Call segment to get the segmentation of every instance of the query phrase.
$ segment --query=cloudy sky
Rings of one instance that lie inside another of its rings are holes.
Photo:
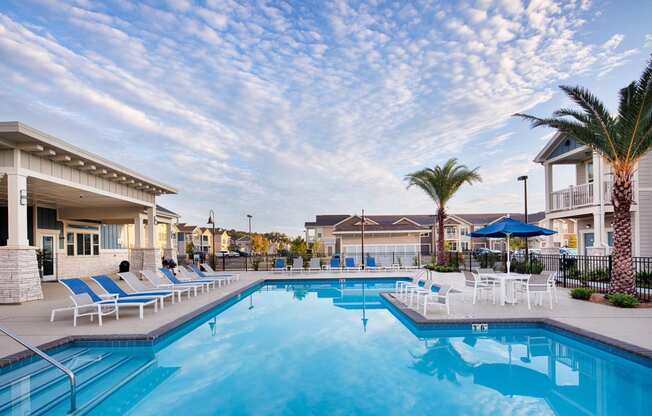
[[[433,203],[415,189],[405,190],[404,174],[455,157],[471,167],[479,167],[485,183],[463,189],[450,205],[453,212],[517,211],[522,205],[521,187],[514,178],[522,174],[531,175],[531,209],[543,208],[543,171],[530,161],[550,136],[549,130],[534,130],[509,115],[520,110],[544,115],[567,103],[555,87],[561,83],[586,85],[614,107],[616,90],[638,76],[652,49],[652,2],[587,1],[523,0],[483,1],[265,1],[225,0],[113,1],[4,0],[0,2],[0,119],[21,121],[177,187],[180,194],[161,198],[161,204],[182,214],[184,222],[205,223],[209,208],[214,208],[221,226],[245,228],[245,213],[253,214],[255,230],[278,230],[295,234],[317,213],[354,213],[365,207],[368,213],[433,213]],[[559,169],[555,183],[558,188],[575,179]]]

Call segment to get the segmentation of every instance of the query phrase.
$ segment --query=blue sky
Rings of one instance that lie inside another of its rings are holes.
[[[128,0],[92,1],[6,0],[0,3],[0,120],[20,120],[177,187],[180,195],[163,197],[160,203],[182,214],[185,222],[203,223],[212,207],[221,226],[246,228],[246,213],[254,214],[254,230],[296,233],[317,213],[355,213],[364,207],[368,213],[433,213],[433,203],[415,189],[405,190],[404,174],[455,157],[472,168],[478,166],[485,182],[463,189],[450,205],[451,212],[520,211],[522,198],[516,176],[531,175],[530,209],[543,209],[543,169],[531,162],[551,132],[533,129],[509,116],[517,111],[545,114],[568,103],[555,87],[560,84],[581,84],[593,90],[614,108],[617,89],[638,77],[652,49],[652,2],[580,1],[531,0],[475,1],[386,1],[198,1],[180,0],[132,2]],[[559,170],[556,187],[574,180],[568,171]]]

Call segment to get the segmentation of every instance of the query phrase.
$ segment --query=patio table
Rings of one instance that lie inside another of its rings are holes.
[[[479,275],[483,278],[495,280],[499,282],[500,290],[500,303],[503,307],[506,303],[513,304],[517,303],[515,284],[518,281],[522,281],[526,279],[525,275],[506,273],[483,273]]]

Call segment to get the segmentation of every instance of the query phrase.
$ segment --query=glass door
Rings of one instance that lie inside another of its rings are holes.
[[[41,247],[42,257],[41,261],[42,265],[43,279],[46,280],[51,280],[55,278],[54,268],[55,248],[55,237],[52,235],[43,235],[41,243],[42,243]]]

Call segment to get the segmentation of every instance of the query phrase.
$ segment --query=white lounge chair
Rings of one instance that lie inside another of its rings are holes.
[[[240,276],[238,273],[224,272],[215,271],[208,263],[204,263],[200,266],[206,271],[203,273],[213,276],[227,277],[228,282],[230,283],[232,281],[236,281],[240,280]]]
[[[189,269],[181,267],[179,268],[180,274],[180,280],[191,281],[189,282],[198,281],[214,281],[213,287],[217,284],[218,287],[222,285],[222,284],[226,285],[228,283],[228,279],[226,277],[214,276],[209,276],[204,274],[198,267],[193,265]]]
[[[119,299],[136,299],[155,298],[159,300],[161,309],[164,309],[164,301],[169,298],[173,304],[174,302],[174,294],[170,291],[163,291],[137,292],[129,293],[123,290],[112,278],[107,275],[97,275],[90,278],[97,283],[107,294],[114,295]]]
[[[202,289],[202,291],[208,292],[211,287],[215,287],[217,282],[213,280],[197,280],[190,276],[184,277],[185,280],[180,279],[174,274],[172,270],[164,267],[159,268],[159,270],[163,275],[167,279],[172,283],[176,284],[199,285]],[[187,272],[186,269],[182,271]]]
[[[131,272],[123,272],[118,274],[132,290],[142,293],[162,291],[158,288],[152,288],[145,285],[138,277],[138,276]],[[172,293],[177,295],[178,301],[181,302],[181,298],[183,294],[187,294],[188,298],[190,298],[190,293],[191,289],[186,287],[185,288],[177,287],[173,287],[166,289]]]
[[[141,272],[142,276],[157,288],[168,289],[172,290],[173,289],[181,288],[191,290],[195,297],[198,295],[198,290],[203,286],[192,284],[175,284],[166,279],[160,276],[157,271],[151,270],[143,270]]]
[[[305,270],[303,266],[304,262],[303,258],[301,257],[297,257],[293,259],[293,263],[290,267],[290,272],[301,272]]]
[[[314,257],[310,259],[308,268],[305,270],[310,271],[317,271],[317,272],[322,270],[321,267],[321,263],[319,258],[316,258]]]

